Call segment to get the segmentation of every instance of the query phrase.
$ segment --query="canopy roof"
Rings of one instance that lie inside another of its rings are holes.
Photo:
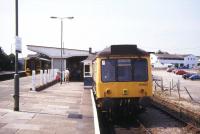
[[[52,47],[40,46],[31,45],[27,45],[28,50],[30,50],[34,52],[46,55],[51,58],[61,58],[61,48]],[[87,50],[83,50],[71,49],[63,48],[62,58],[66,58],[78,56],[87,56],[89,55],[89,51]]]

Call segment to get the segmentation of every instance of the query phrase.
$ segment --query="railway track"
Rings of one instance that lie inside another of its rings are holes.
[[[14,79],[14,76],[15,72],[0,72],[0,81],[2,81],[7,80]],[[19,73],[20,77],[25,77],[26,75],[25,71],[20,71]]]
[[[185,128],[187,132],[193,133],[196,134],[200,134],[200,131],[199,124],[194,123],[186,117],[182,116],[184,115],[179,115],[175,112],[170,109],[165,108],[162,106],[157,104],[153,104],[152,106],[157,109],[165,113],[176,120],[183,123],[185,125],[184,129]]]
[[[152,106],[147,108],[147,110],[143,113],[134,118],[120,119],[113,121],[109,121],[105,119],[101,114],[99,117],[101,134],[150,134],[164,134],[168,133],[185,134],[191,133],[192,134],[196,134],[200,133],[200,131],[197,127],[178,118],[165,110],[159,108],[159,107]]]
[[[121,119],[123,120],[109,121],[107,121],[103,119],[104,121],[100,123],[100,126],[101,134],[141,134],[139,133],[144,134],[152,134],[151,130],[150,130],[144,126],[144,124],[137,119],[129,120],[130,119],[125,120]]]

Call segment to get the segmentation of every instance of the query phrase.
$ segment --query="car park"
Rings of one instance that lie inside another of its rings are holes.
[[[191,76],[190,75],[189,79],[194,80],[200,80],[200,74],[195,74]]]
[[[162,78],[154,75],[152,75],[152,80],[155,81],[161,81]]]
[[[167,68],[166,72],[167,70],[167,72],[171,72],[176,68],[171,67],[172,68]]]
[[[187,73],[187,72],[183,70],[179,70],[175,72],[175,74],[180,75],[188,74]]]
[[[190,67],[184,66],[180,67],[178,68],[180,69],[188,69]]]
[[[175,73],[179,70],[177,69],[172,70],[173,73]]]

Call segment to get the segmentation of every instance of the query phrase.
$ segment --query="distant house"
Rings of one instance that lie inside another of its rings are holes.
[[[197,66],[198,60],[197,56],[190,54],[185,55],[171,54],[166,53],[162,54],[152,54],[150,55],[151,59],[151,62],[153,66],[155,66],[159,64],[163,65],[170,64],[174,65],[176,67],[183,67],[192,68]]]

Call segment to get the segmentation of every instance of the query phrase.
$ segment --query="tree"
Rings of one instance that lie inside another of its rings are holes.
[[[15,56],[12,52],[8,57],[9,57],[9,69],[10,71],[14,71],[15,67]]]
[[[155,53],[158,54],[170,54],[168,52],[164,52],[164,51],[159,50]]]
[[[15,62],[15,55],[13,54],[8,55],[4,52],[2,48],[0,46],[0,71],[13,71],[14,70]]]

